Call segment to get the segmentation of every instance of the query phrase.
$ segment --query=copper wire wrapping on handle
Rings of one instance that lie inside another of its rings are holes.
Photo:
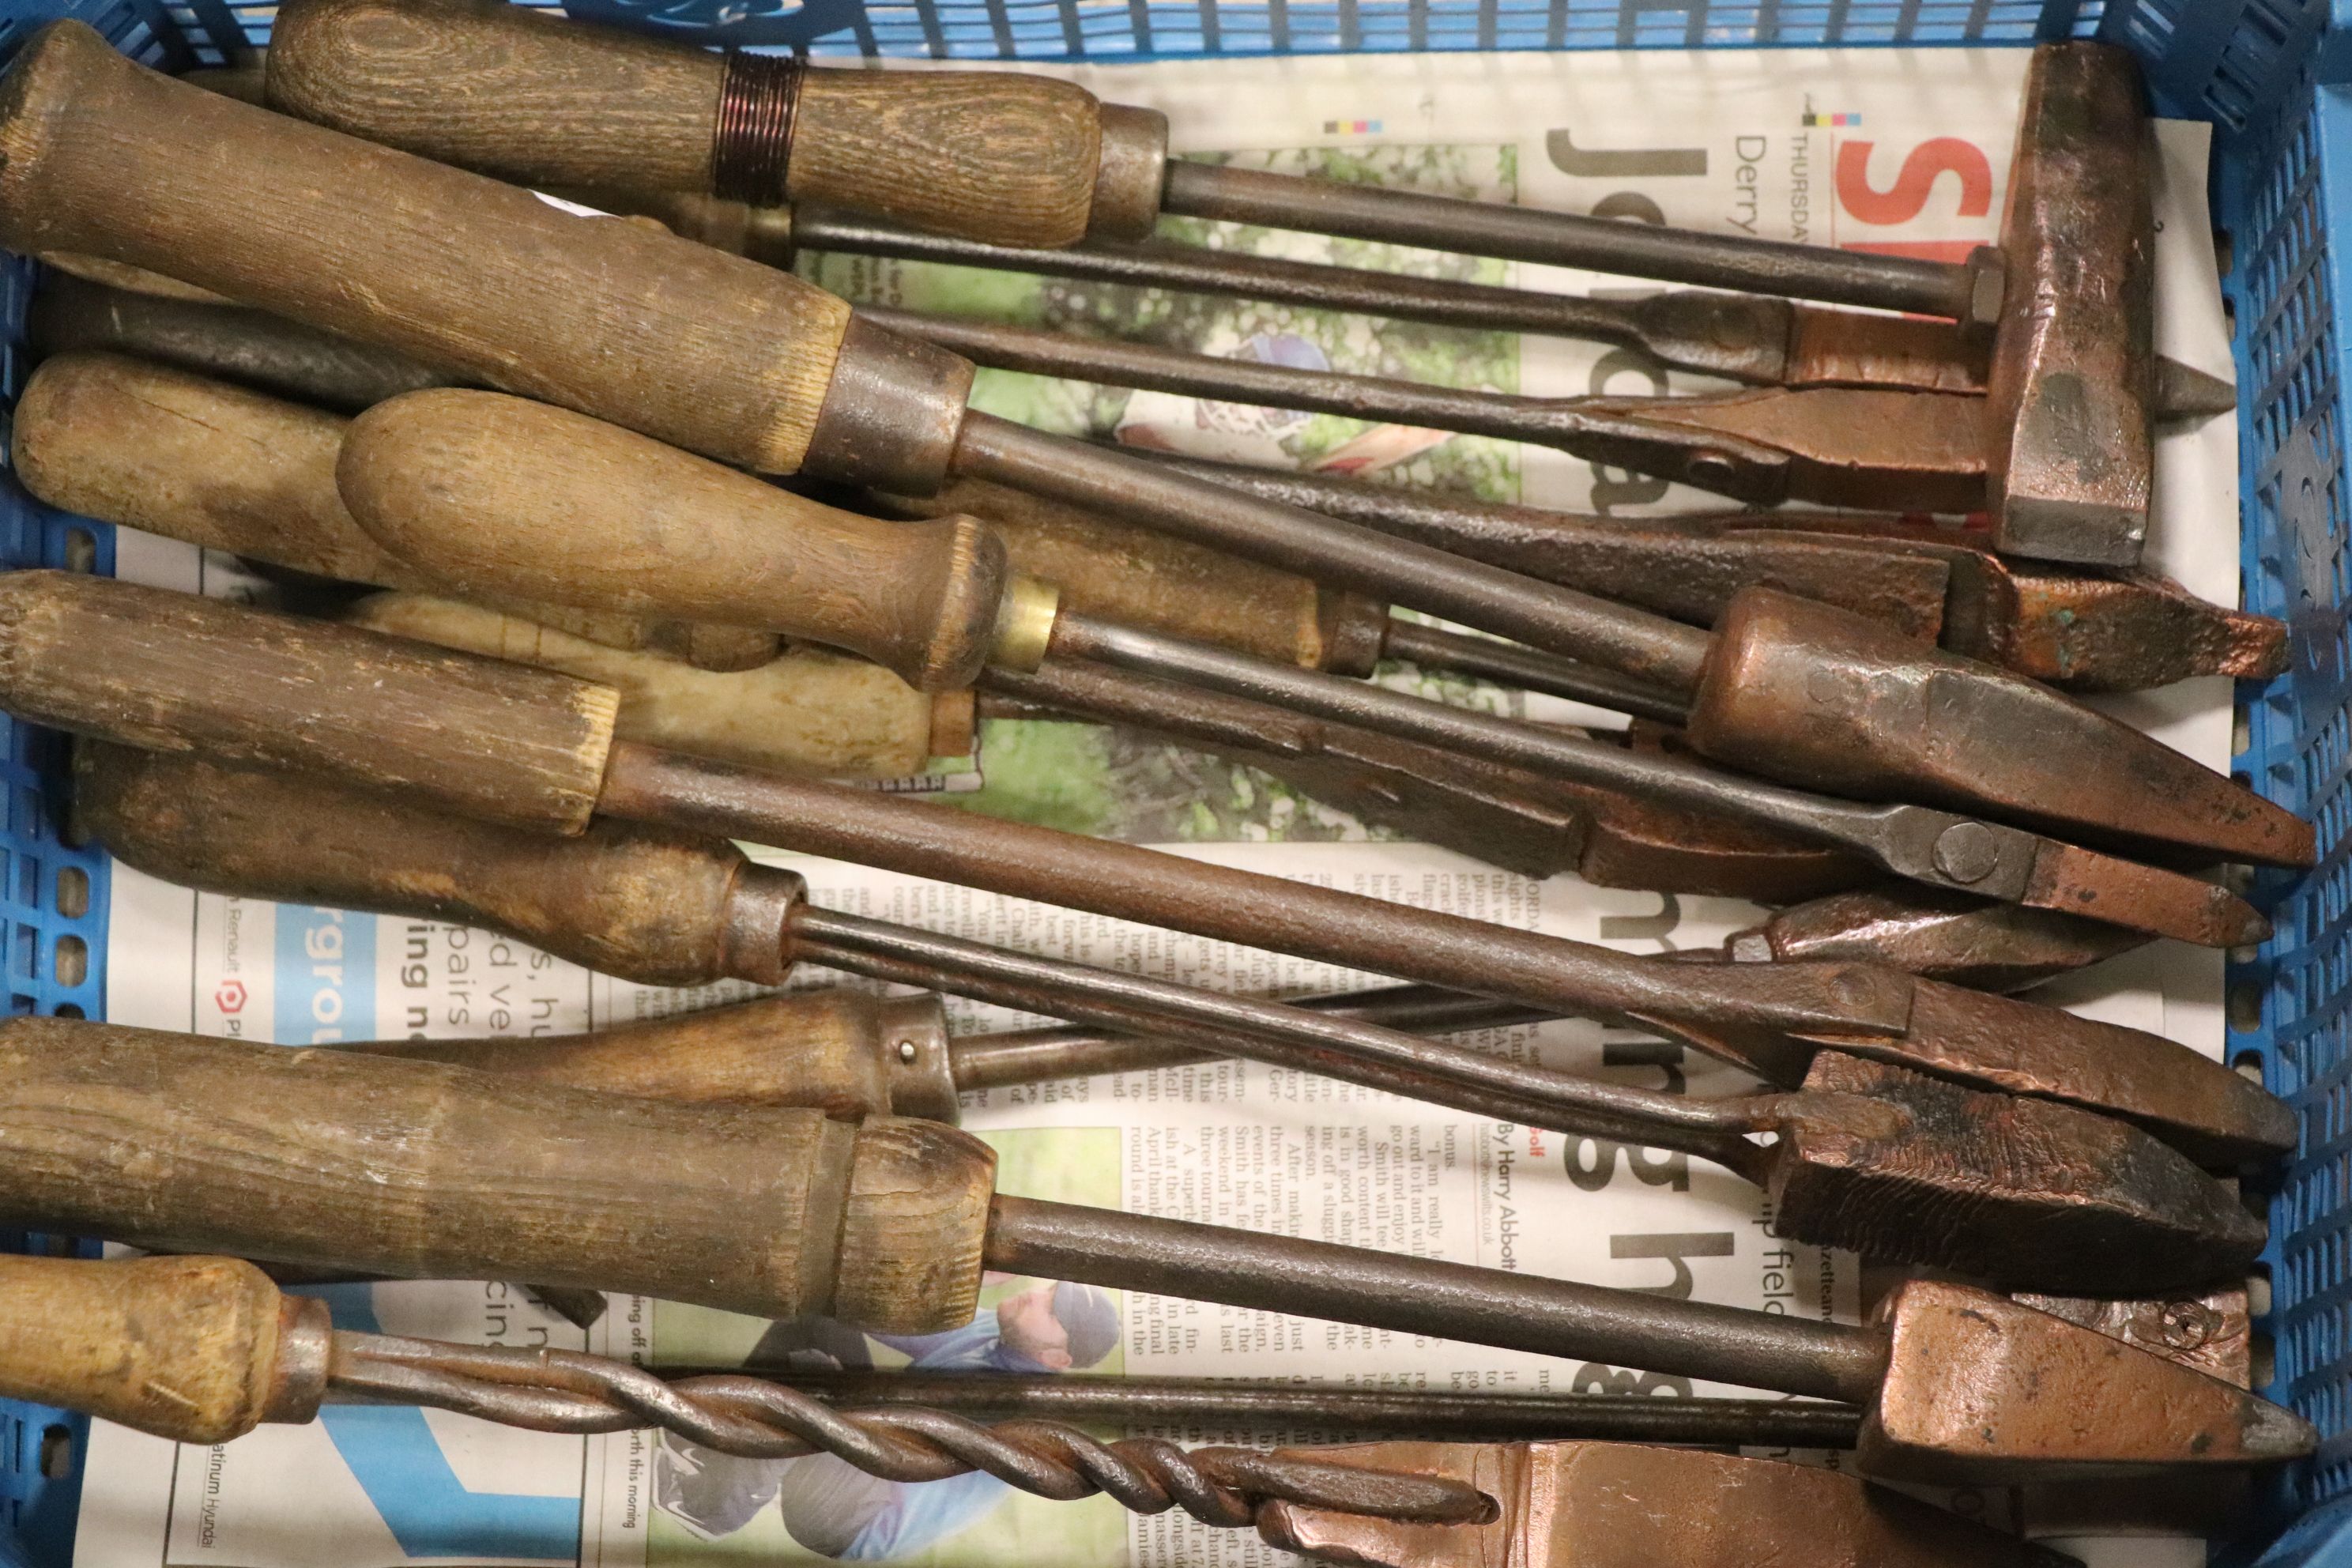
[[[779,206],[784,204],[792,141],[806,63],[794,56],[774,56],[731,50],[725,55],[713,142],[711,191],[716,197],[756,206]]]

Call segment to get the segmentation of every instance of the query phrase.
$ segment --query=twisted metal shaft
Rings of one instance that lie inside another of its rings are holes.
[[[774,1459],[828,1452],[882,1479],[920,1483],[981,1470],[1021,1489],[1058,1501],[1107,1494],[1132,1511],[1155,1514],[1177,1506],[1207,1524],[1232,1527],[1249,1525],[1261,1500],[1285,1500],[1308,1507],[1423,1523],[1481,1523],[1493,1517],[1494,1502],[1472,1485],[1454,1479],[1370,1470],[1237,1447],[1183,1448],[1157,1438],[1103,1441],[1057,1421],[1026,1420],[984,1425],[939,1410],[909,1406],[842,1413],[810,1394],[744,1373],[698,1376],[670,1382],[641,1367],[583,1352],[477,1346],[339,1331],[333,1336],[327,1387],[344,1400],[430,1405],[533,1430],[582,1434],[657,1427],[730,1456]]]

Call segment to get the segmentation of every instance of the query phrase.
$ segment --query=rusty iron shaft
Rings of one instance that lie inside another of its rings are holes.
[[[1158,1513],[1178,1506],[1203,1522],[1228,1527],[1250,1525],[1259,1501],[1279,1499],[1350,1513],[1432,1523],[1480,1522],[1492,1515],[1490,1500],[1468,1483],[1440,1478],[1351,1469],[1245,1448],[1182,1449],[1160,1438],[1104,1442],[1057,1421],[1019,1420],[991,1426],[938,1410],[898,1408],[840,1413],[811,1395],[753,1375],[719,1374],[669,1382],[638,1366],[581,1352],[472,1345],[336,1331],[328,1352],[328,1391],[341,1401],[425,1405],[532,1430],[587,1434],[656,1427],[723,1453],[767,1459],[829,1452],[883,1479],[919,1483],[982,1470],[1020,1489],[1061,1501],[1106,1493],[1134,1512]]]
[[[1801,299],[1964,321],[1985,319],[1979,278],[1974,268],[1948,263],[1693,231],[1176,160],[1169,163],[1161,204],[1166,214],[1333,235],[1737,291]]]

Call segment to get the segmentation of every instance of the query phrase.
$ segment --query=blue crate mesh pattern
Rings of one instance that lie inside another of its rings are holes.
[[[2237,266],[2226,284],[2236,313],[2246,483],[2247,605],[2294,623],[2295,670],[2248,701],[2242,770],[2269,795],[2318,820],[2325,860],[2309,879],[2276,886],[2279,931],[2255,962],[2232,969],[2232,1048],[2262,1060],[2270,1081],[2303,1110],[2305,1144],[2273,1215],[2277,1395],[2290,1399],[2329,1435],[2318,1465],[2292,1483],[2288,1506],[2307,1510],[2262,1564],[2352,1563],[2352,1058],[2346,1043],[2352,994],[2352,636],[2343,606],[2352,598],[2336,263],[2327,245],[2328,215],[2352,209],[2352,109],[2319,83],[2352,79],[2352,41],[2327,35],[2328,0],[525,0],[593,18],[740,47],[841,55],[1055,60],[1389,50],[2008,44],[2095,34],[2133,47],[2164,110],[2211,119],[2228,141],[2217,164],[2221,221],[2235,236]],[[56,785],[63,752],[53,737],[0,717],[0,935],[11,1012],[100,1013],[107,868],[58,839]],[[0,0],[0,60],[39,22],[67,15],[89,22],[131,57],[170,70],[251,62],[277,6],[230,0]],[[82,1423],[53,1410],[0,1400],[0,1567],[60,1568],[70,1560]],[[43,508],[0,478],[0,554],[6,564],[112,569],[110,531]],[[0,256],[0,395],[15,395],[28,267]],[[0,1250],[69,1251],[70,1240],[0,1232]]]

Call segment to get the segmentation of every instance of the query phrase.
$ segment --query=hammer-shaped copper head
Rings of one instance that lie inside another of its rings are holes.
[[[1388,1443],[1281,1452],[1338,1465],[1450,1477],[1473,1482],[1496,1501],[1496,1517],[1485,1525],[1412,1525],[1275,1501],[1258,1511],[1259,1531],[1278,1547],[1366,1568],[1754,1568],[1768,1562],[1775,1568],[2061,1568],[2069,1559],[1845,1474],[1822,1468],[1696,1450],[1588,1442],[1504,1444]]]
[[[1875,1256],[1929,1260],[1969,1275],[2055,1292],[2143,1295],[2181,1289],[2242,1271],[2260,1251],[2267,1230],[2222,1184],[2147,1133],[2111,1120],[2044,1100],[1975,1091],[1897,1068],[1825,1051],[1816,1059],[1801,1095],[1789,1097],[1769,1167],[1779,1227],[1789,1237]]]
[[[2317,1432],[2299,1415],[2236,1387],[2110,1337],[1990,1293],[1942,1282],[1910,1281],[1889,1296],[1877,1315],[1890,1333],[1890,1360],[1879,1397],[1867,1415],[1858,1451],[1863,1468],[1873,1475],[1947,1484],[1981,1484],[2167,1469],[2229,1468],[2280,1462],[2311,1454]]]
[[[1687,735],[1694,748],[1710,758],[1811,789],[1867,800],[1903,800],[1998,815],[2063,833],[2179,846],[2221,858],[2295,867],[2311,864],[2316,841],[2311,825],[2146,735],[2022,677],[1916,643],[1869,618],[1759,587],[1740,593],[1724,616],[1694,703]]]
[[[2145,546],[2152,475],[2154,228],[2151,184],[2155,146],[2135,66],[2124,49],[2081,41],[2044,45],[2035,52],[2021,111],[2002,241],[2006,285],[1988,388],[1992,455],[1990,477],[1999,549],[2032,557],[2111,566],[2135,565]]]

